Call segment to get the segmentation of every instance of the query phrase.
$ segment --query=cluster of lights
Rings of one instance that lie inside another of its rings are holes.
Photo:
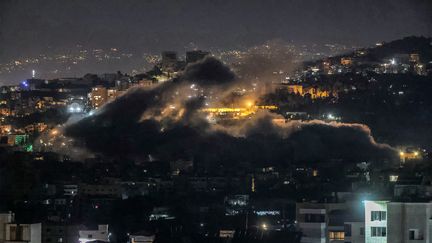
[[[29,86],[28,82],[26,80],[22,82],[22,85],[26,88],[30,87]]]
[[[82,109],[79,107],[73,108],[75,107],[70,107],[69,110],[69,112],[82,112]]]
[[[414,156],[418,156],[419,154],[420,153],[416,151],[411,153],[406,153],[402,151],[401,150],[399,154],[401,155],[399,156],[404,156],[408,154],[413,154]]]
[[[68,108],[68,112],[73,113],[80,113],[84,111],[83,106],[78,103],[74,102],[75,103],[70,104]]]

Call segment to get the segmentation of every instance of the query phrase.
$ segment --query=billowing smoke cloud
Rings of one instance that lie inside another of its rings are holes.
[[[68,121],[64,124],[57,126],[52,129],[48,129],[41,133],[39,137],[34,141],[34,147],[35,151],[49,151],[54,152],[60,155],[65,155],[72,159],[80,161],[84,160],[88,158],[94,157],[94,152],[88,150],[80,141],[76,141],[72,138],[65,135],[65,128],[81,119],[81,116],[71,116]]]
[[[119,158],[126,157],[136,159],[148,158],[149,154],[162,160],[192,159],[199,163],[215,165],[220,164],[232,165],[243,162],[260,164],[277,163],[281,164],[298,161],[306,161],[315,162],[324,160],[339,159],[350,161],[391,159],[394,154],[393,149],[386,145],[377,144],[366,126],[358,124],[326,123],[319,121],[279,123],[274,122],[278,116],[267,112],[260,112],[250,119],[227,126],[210,125],[205,116],[200,110],[206,104],[205,94],[195,96],[189,94],[192,87],[198,86],[204,90],[220,90],[222,86],[225,92],[236,87],[238,79],[230,69],[214,58],[207,58],[201,62],[188,66],[182,75],[175,81],[163,83],[150,90],[135,88],[103,107],[95,114],[66,127],[66,135],[84,143],[87,149],[97,154]]]
[[[294,161],[314,161],[340,159],[351,161],[361,161],[386,159],[387,160],[392,160],[396,159],[396,150],[386,144],[377,143],[373,137],[371,131],[367,126],[363,124],[332,122],[325,122],[320,120],[302,121],[298,120],[283,122],[283,117],[266,111],[261,111],[241,125],[227,126],[216,126],[215,130],[222,131],[235,137],[242,138],[246,140],[261,140],[268,144],[279,144],[279,148],[272,149],[276,154]]]
[[[195,63],[187,66],[181,78],[181,79],[186,80],[192,82],[196,82],[203,86],[210,85],[221,85],[225,84],[230,83],[236,79],[236,75],[232,72],[230,68],[218,60],[214,58],[210,57],[205,59],[201,62]]]
[[[233,72],[219,60],[210,57],[187,67],[181,77],[175,81],[163,83],[152,89],[133,88],[113,102],[107,104],[98,112],[71,125],[66,128],[66,135],[83,141],[89,149],[97,153],[113,156],[118,155],[129,155],[133,157],[152,154],[157,154],[160,149],[170,144],[183,143],[182,141],[194,140],[200,131],[208,127],[205,117],[198,112],[204,104],[203,96],[189,95],[195,92],[189,88],[192,84],[204,89],[216,89],[220,86],[228,87],[236,78]],[[176,154],[182,153],[174,148],[167,148],[167,153],[172,151]]]

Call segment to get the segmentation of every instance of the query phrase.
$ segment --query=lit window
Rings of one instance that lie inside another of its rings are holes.
[[[337,232],[330,231],[329,234],[329,239],[332,240],[344,240],[345,236],[344,232],[336,231]]]
[[[396,175],[390,175],[389,177],[389,181],[392,182],[397,182],[398,178],[398,176]]]

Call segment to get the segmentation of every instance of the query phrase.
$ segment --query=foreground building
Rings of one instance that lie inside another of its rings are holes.
[[[379,201],[365,201],[365,243],[395,243],[410,242],[423,243],[432,242],[432,202],[421,203],[413,202],[414,203]]]
[[[346,202],[342,203],[298,203],[296,206],[296,215],[297,225],[302,234],[301,242],[306,243],[347,243],[364,243],[364,221],[362,208],[357,205],[353,202]]]
[[[5,243],[41,243],[42,235],[42,225],[41,223],[33,224],[27,224],[7,223],[5,229]]]
[[[109,238],[108,225],[98,225],[98,228],[96,229],[79,230],[79,242],[82,243],[90,242],[94,241],[105,242],[109,242]]]

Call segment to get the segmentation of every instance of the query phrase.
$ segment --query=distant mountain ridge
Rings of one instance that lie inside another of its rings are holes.
[[[369,48],[365,48],[357,50],[353,52],[332,57],[326,58],[333,62],[339,62],[341,57],[349,57],[354,58],[359,61],[365,61],[378,62],[386,58],[390,58],[397,54],[412,54],[414,53],[419,54],[421,63],[427,63],[432,62],[432,38],[415,36],[405,37],[405,38],[389,42],[385,42],[378,46]]]

